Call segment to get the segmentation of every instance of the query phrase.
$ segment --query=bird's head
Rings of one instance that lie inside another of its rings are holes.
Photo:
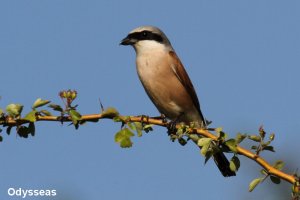
[[[172,47],[168,39],[164,33],[158,28],[153,26],[142,26],[133,30],[121,41],[120,45],[129,45],[133,46],[137,53],[143,51],[153,50],[158,49],[163,49],[172,50]]]

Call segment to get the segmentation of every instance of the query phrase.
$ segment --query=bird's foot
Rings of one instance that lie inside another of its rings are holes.
[[[177,130],[176,126],[179,121],[180,123],[180,120],[181,116],[185,113],[181,113],[180,115],[175,118],[175,119],[171,121],[167,124],[168,134],[171,135],[176,135]]]
[[[176,126],[178,121],[178,119],[174,119],[176,120],[173,120],[167,123],[168,135],[176,135],[177,130]]]

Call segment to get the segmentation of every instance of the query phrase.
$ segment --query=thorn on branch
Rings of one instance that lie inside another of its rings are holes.
[[[100,106],[101,108],[101,112],[105,112],[103,111],[105,110],[100,98],[99,99]]]

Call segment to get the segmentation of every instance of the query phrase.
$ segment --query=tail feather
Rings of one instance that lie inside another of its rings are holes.
[[[216,163],[216,164],[219,170],[222,174],[225,177],[236,176],[236,173],[231,170],[230,168],[230,164],[228,160],[224,154],[223,152],[218,152],[213,155],[214,162]],[[193,120],[197,122],[195,125],[195,128],[206,128],[207,126],[206,120],[204,118],[200,110],[199,108],[199,110],[200,120]],[[195,139],[191,138],[196,145],[198,141],[198,139]]]
[[[216,164],[219,170],[222,174],[225,177],[236,176],[236,173],[231,170],[230,167],[230,163],[226,157],[223,152],[218,152],[213,155],[214,162],[216,163]],[[197,139],[195,138],[191,138],[194,143],[197,144]],[[202,148],[197,145],[200,149]]]
[[[231,170],[229,166],[229,164],[230,164],[228,160],[225,156],[224,153],[220,152],[219,152],[215,154],[214,153],[213,157],[216,164],[218,168],[224,177],[236,176],[236,173],[232,171]]]

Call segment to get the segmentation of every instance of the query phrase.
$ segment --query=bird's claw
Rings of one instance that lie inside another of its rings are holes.
[[[177,126],[177,121],[175,120],[170,121],[167,125],[168,133],[168,135],[175,135],[177,131],[176,124]]]

